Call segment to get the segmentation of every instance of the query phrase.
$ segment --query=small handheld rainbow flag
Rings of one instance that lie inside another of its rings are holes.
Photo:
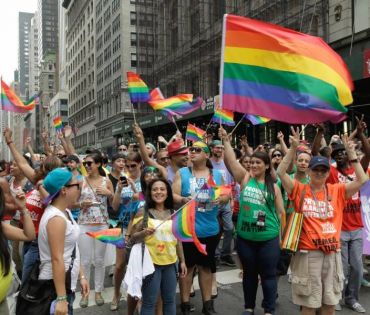
[[[125,243],[123,235],[120,228],[116,228],[112,229],[108,229],[94,232],[86,232],[87,235],[105,243],[112,244],[116,246],[118,248],[123,248],[125,247]]]
[[[206,131],[203,130],[189,123],[188,124],[186,132],[186,138],[187,140],[196,142],[197,141],[203,141],[203,138],[206,132]]]
[[[63,126],[61,117],[59,116],[58,116],[54,118],[53,121],[54,128],[55,128],[57,132],[61,132],[63,130]]]
[[[256,115],[246,114],[245,114],[244,118],[250,121],[253,125],[257,125],[266,123],[270,121],[271,119],[264,117]]]
[[[211,120],[218,123],[229,126],[233,126],[235,125],[234,118],[234,114],[232,111],[226,110],[219,108],[220,109],[216,109],[214,115]]]
[[[201,243],[196,235],[195,230],[195,220],[196,210],[195,212],[196,203],[195,199],[193,199],[181,208],[173,215],[172,220],[173,220],[172,225],[172,231],[174,235],[179,241],[184,242],[194,242],[194,244],[200,253],[207,255],[206,248],[205,250],[205,245]]]
[[[18,113],[27,113],[35,107],[35,103],[32,103],[28,105],[23,103],[13,90],[2,80],[1,81],[1,98],[2,110],[7,111]]]
[[[149,99],[149,89],[148,87],[140,77],[139,75],[133,72],[128,71],[127,74],[128,86],[128,90],[130,98],[132,103],[143,102],[147,102]]]
[[[232,191],[231,185],[221,185],[219,186],[212,186],[209,188],[211,191],[211,198],[213,201],[217,199],[222,195],[231,195]]]

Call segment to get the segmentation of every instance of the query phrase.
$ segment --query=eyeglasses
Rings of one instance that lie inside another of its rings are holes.
[[[127,148],[118,148],[118,151],[127,151]]]
[[[190,147],[189,149],[190,153],[194,153],[199,154],[203,151],[203,149],[199,147]]]
[[[91,167],[91,165],[95,162],[89,161],[84,161],[82,164],[85,166]]]
[[[80,189],[80,184],[78,183],[73,184],[66,185],[64,186],[69,188],[70,187],[75,187],[75,185],[78,189],[79,191]]]
[[[282,157],[282,155],[278,153],[277,154],[273,154],[272,157],[273,158],[278,157]]]
[[[132,164],[128,165],[127,163],[126,167],[129,169],[133,169],[137,167],[139,165],[137,164]]]

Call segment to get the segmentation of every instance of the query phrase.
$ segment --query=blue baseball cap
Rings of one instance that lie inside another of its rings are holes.
[[[322,166],[328,169],[330,169],[330,165],[329,161],[326,157],[322,156],[315,156],[310,160],[309,167],[311,169],[313,169],[317,167],[318,166]]]
[[[43,181],[43,186],[48,193],[51,198],[50,200],[72,179],[73,175],[71,171],[67,168],[57,168],[48,173],[48,174]]]

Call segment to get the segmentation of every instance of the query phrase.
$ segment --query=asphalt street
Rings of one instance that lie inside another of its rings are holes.
[[[237,315],[241,314],[243,310],[243,293],[241,281],[239,274],[239,270],[235,268],[222,267],[218,270],[217,279],[219,286],[217,299],[215,301],[215,308],[218,314]],[[79,299],[79,295],[76,296],[76,300],[74,305],[75,309],[74,313],[78,315],[89,314],[126,314],[126,305],[125,298],[121,299],[119,311],[115,312],[111,312],[109,308],[113,293],[112,282],[112,278],[106,276],[106,288],[103,294],[106,301],[104,305],[99,307],[94,305],[94,291],[90,295],[90,307],[81,310],[78,305]],[[276,315],[295,314],[299,314],[299,308],[291,303],[291,289],[286,277],[282,277],[279,282],[278,296],[277,304]],[[366,288],[362,287],[360,293],[360,301],[367,311],[367,314],[370,314],[370,288]],[[192,314],[196,315],[201,314],[202,305],[200,293],[196,286],[196,296],[190,300],[195,305],[196,309]],[[262,315],[264,310],[261,308],[262,294],[261,286],[259,287],[256,304],[255,315]],[[343,310],[336,313],[340,315],[353,315],[357,313],[343,306]],[[179,294],[177,294],[178,306],[179,304]],[[370,280],[368,276],[365,277]],[[178,315],[180,313],[178,308]]]

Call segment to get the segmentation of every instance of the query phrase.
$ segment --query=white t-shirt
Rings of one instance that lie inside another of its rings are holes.
[[[45,210],[40,222],[39,231],[38,242],[41,262],[40,266],[39,279],[53,279],[52,269],[51,256],[48,240],[47,231],[47,224],[50,219],[56,216],[59,216],[65,219],[67,225],[66,226],[64,249],[64,259],[65,271],[68,271],[73,250],[76,246],[76,255],[71,274],[71,290],[75,292],[80,266],[80,256],[77,241],[80,233],[80,229],[78,225],[74,220],[69,210],[66,211],[70,219],[69,221],[62,211],[51,205],[49,205]]]

